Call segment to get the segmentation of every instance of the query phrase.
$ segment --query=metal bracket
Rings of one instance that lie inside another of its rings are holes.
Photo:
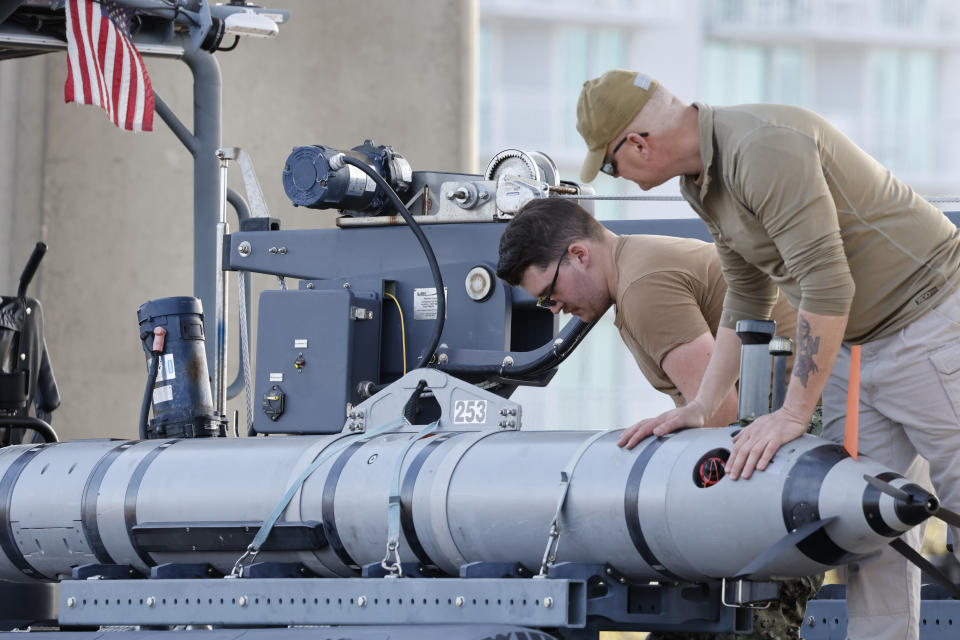
[[[752,609],[765,609],[770,607],[771,601],[776,600],[778,596],[778,588],[775,582],[757,582],[745,580],[728,580],[724,578],[721,583],[722,587],[721,591],[723,604],[727,607],[740,607]]]
[[[77,580],[100,579],[127,579],[140,575],[129,565],[107,564],[96,564],[92,563],[78,566],[73,568],[71,574],[72,579]]]
[[[60,590],[59,622],[64,626],[207,624],[234,626],[342,625],[477,624],[517,624],[534,627],[584,628],[586,621],[586,585],[580,580],[461,579],[411,580],[357,578],[349,579],[246,579],[99,580],[63,581]]]
[[[436,431],[511,431],[521,429],[522,409],[520,404],[505,399],[436,369],[420,368],[410,372],[370,398],[352,408],[344,427],[343,433],[364,432],[368,425],[386,424],[401,415],[412,394],[422,379],[441,409]]]
[[[150,579],[160,580],[183,579],[200,579],[220,577],[223,575],[208,563],[165,563],[151,567],[150,574]]]
[[[217,150],[217,157],[223,160],[233,160],[239,165],[244,184],[248,204],[252,218],[270,218],[269,210],[264,198],[261,187],[250,156],[240,147],[226,147]]]
[[[520,563],[492,562],[474,562],[460,566],[459,575],[462,578],[530,578],[535,574]]]
[[[546,579],[533,581],[549,582],[555,579],[581,579],[587,584],[587,624],[596,626],[596,630],[645,631],[671,631],[727,633],[746,633],[752,630],[752,615],[749,609],[722,607],[721,585],[717,583],[697,584],[634,584],[610,565],[562,562],[549,567]]]
[[[496,188],[496,202],[498,217],[508,219],[513,217],[527,203],[535,199],[549,197],[549,185],[545,182],[521,176],[504,175],[499,178]]]
[[[297,562],[256,562],[244,568],[243,579],[274,578],[294,578],[313,577],[314,574],[306,567],[302,564]]]

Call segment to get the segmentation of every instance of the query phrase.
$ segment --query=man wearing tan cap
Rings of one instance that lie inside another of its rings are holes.
[[[645,378],[655,389],[670,396],[677,406],[683,406],[697,391],[714,346],[714,337],[719,325],[726,288],[715,246],[696,239],[646,235],[615,235],[579,205],[569,200],[549,198],[531,200],[505,228],[500,240],[497,276],[512,285],[521,287],[538,300],[538,305],[556,314],[562,310],[590,323],[615,306],[614,324]],[[807,600],[816,593],[823,581],[823,574],[780,583],[777,602],[754,612],[754,632],[749,635],[720,634],[652,634],[650,640],[737,640],[786,640],[799,637]],[[795,335],[796,313],[781,295],[771,314],[781,335]],[[725,426],[737,420],[737,391],[733,388],[706,424],[710,426]]]
[[[578,107],[578,129],[589,147],[580,178],[589,182],[600,171],[636,182],[645,191],[678,175],[683,196],[705,222],[715,240],[728,286],[714,352],[696,397],[686,405],[626,429],[619,443],[629,448],[651,434],[662,435],[684,426],[700,426],[737,380],[740,344],[733,330],[739,318],[768,318],[779,286],[798,313],[798,352],[784,407],[746,426],[736,437],[727,469],[732,480],[764,470],[779,447],[802,434],[819,396],[823,396],[825,437],[842,441],[851,345],[861,345],[859,451],[919,482],[927,465],[938,495],[948,510],[960,509],[960,247],[960,233],[949,220],[822,118],[802,108],[780,105],[749,105],[715,108],[699,103],[686,105],[647,76],[616,69],[584,84]],[[881,557],[847,567],[848,638],[918,638],[919,571],[888,548]],[[916,528],[904,537],[917,548],[921,534]]]

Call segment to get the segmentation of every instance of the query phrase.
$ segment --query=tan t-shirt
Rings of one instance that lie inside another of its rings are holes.
[[[682,395],[661,367],[663,359],[672,349],[691,341],[708,331],[715,336],[721,318],[726,290],[719,257],[714,245],[694,239],[649,235],[634,235],[618,237],[615,253],[615,260],[619,276],[615,305],[616,314],[614,322],[624,342],[633,355],[641,371],[654,388],[669,395],[678,406],[686,403]],[[773,318],[777,324],[776,334],[796,339],[796,313],[782,295],[774,307]],[[788,362],[788,369],[792,364],[792,357]]]
[[[715,240],[728,286],[721,326],[732,327],[739,318],[766,318],[780,287],[793,307],[816,314],[837,316],[849,314],[844,340],[857,344],[891,334],[938,304],[960,283],[960,232],[952,222],[820,116],[795,106],[759,104],[717,108],[697,103],[704,179],[699,186],[691,175],[681,179],[681,192],[704,221]]]

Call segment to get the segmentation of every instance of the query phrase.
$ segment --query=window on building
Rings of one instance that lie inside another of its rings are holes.
[[[722,105],[767,102],[802,105],[808,100],[807,79],[807,57],[804,50],[796,47],[772,46],[715,39],[706,42],[703,52],[702,95],[707,103]]]
[[[934,52],[921,50],[878,49],[872,52],[869,61],[872,90],[870,129],[872,153],[882,163],[894,171],[926,171],[935,168],[937,161],[936,123],[938,119],[939,92],[937,82],[939,76],[938,61]]]

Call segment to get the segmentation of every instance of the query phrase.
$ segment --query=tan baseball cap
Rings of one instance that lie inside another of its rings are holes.
[[[611,70],[599,77],[585,82],[579,97],[577,109],[577,129],[587,144],[588,152],[582,166],[580,177],[584,183],[594,180],[604,161],[607,145],[626,128],[647,102],[658,85],[657,81],[644,74],[625,70]]]

